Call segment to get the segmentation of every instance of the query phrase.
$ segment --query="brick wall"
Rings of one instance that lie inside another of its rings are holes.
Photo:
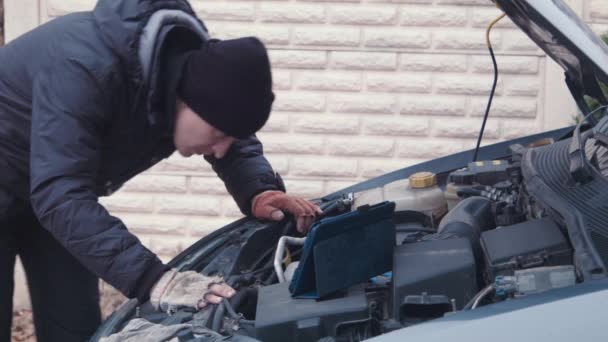
[[[315,197],[365,179],[435,157],[460,151],[473,146],[492,81],[491,59],[487,56],[484,37],[485,25],[500,13],[485,1],[361,1],[336,2],[314,1],[269,1],[247,2],[223,1],[192,1],[193,5],[214,36],[224,39],[254,34],[265,41],[270,50],[277,98],[269,124],[260,135],[271,163],[284,176],[289,192],[308,197]],[[153,249],[167,254],[216,227],[219,222],[230,221],[240,214],[215,177],[200,161],[182,159],[176,156],[130,183],[116,196],[103,201],[125,220]],[[505,21],[494,33],[493,38],[503,73],[498,87],[493,116],[486,130],[487,143],[541,130],[542,107],[541,94],[543,57],[527,39]],[[175,236],[176,231],[187,232],[188,240]],[[159,191],[152,196],[142,191]],[[175,191],[166,196],[166,187]]]
[[[492,82],[492,65],[485,46],[485,26],[501,13],[487,0],[281,0],[277,1],[191,0],[192,5],[216,38],[229,38],[250,35],[259,36],[269,47],[277,96],[270,122],[259,135],[273,166],[285,179],[289,192],[308,197],[315,197],[371,177],[432,158],[473,148]],[[214,229],[232,221],[241,215],[221,183],[201,158],[185,159],[175,155],[127,183],[115,196],[101,200],[112,213],[122,218],[143,242],[166,259]],[[493,31],[492,38],[501,72],[491,117],[486,130],[484,143],[491,143],[567,124],[574,114],[558,69],[552,68],[542,52],[506,18]],[[92,0],[5,0],[13,5],[17,19],[11,22],[10,39],[25,31],[28,26],[20,22],[39,23],[69,12],[92,9]],[[606,0],[567,0],[598,31],[608,31],[608,6]],[[37,6],[19,5],[39,1]],[[39,10],[25,18],[32,8]]]

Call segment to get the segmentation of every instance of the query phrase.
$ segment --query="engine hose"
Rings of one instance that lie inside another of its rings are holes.
[[[209,309],[210,311],[210,313],[205,323],[205,327],[211,329],[212,323],[213,323],[213,319],[215,316],[216,310],[217,312],[218,305],[211,305],[213,306]]]
[[[282,283],[286,281],[283,272],[282,266],[285,253],[286,245],[288,244],[300,246],[305,244],[306,238],[299,238],[287,236],[282,236],[279,240],[273,262],[274,263],[275,271],[279,281]]]
[[[233,297],[229,299],[231,306],[235,308],[238,308],[246,297],[248,297],[252,295],[256,295],[258,290],[254,288],[247,288],[237,292]]]
[[[241,324],[255,324],[255,320],[249,320],[243,319],[242,315],[237,314],[230,302],[226,299],[224,299],[222,305],[224,305],[226,310],[227,311],[229,316]]]
[[[225,311],[225,306],[221,303],[217,305],[217,308],[213,317],[211,328],[211,330],[218,332],[220,332],[220,328],[221,330]]]
[[[480,303],[488,294],[492,293],[495,289],[494,284],[490,284],[483,289],[470,300],[463,308],[463,310],[472,310],[478,307]]]
[[[255,270],[259,267],[266,261],[266,264],[269,257],[271,260],[273,256],[277,246],[273,246],[273,247],[269,249],[265,252],[262,255],[262,256],[255,261],[254,262],[250,268],[251,270]]]

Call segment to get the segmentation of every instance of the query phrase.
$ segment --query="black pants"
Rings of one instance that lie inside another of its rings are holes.
[[[48,231],[41,227],[28,205],[17,200],[11,195],[0,189],[0,342],[9,342],[11,338],[12,302],[14,287],[13,277],[16,255],[19,255],[25,270],[32,304],[37,342],[56,341],[86,341],[94,332],[100,323],[98,278],[86,269],[59,244]]]

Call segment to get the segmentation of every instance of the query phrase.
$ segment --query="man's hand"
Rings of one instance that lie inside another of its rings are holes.
[[[255,196],[252,202],[252,212],[255,217],[259,219],[265,219],[279,221],[283,219],[284,215],[283,211],[290,213],[296,218],[298,232],[306,233],[314,221],[315,216],[322,213],[321,209],[313,203],[304,199],[297,197],[288,195],[280,191],[265,191]]]
[[[235,293],[234,289],[224,283],[221,277],[207,277],[193,271],[179,272],[175,270],[169,270],[160,278],[151,290],[150,300],[153,306],[158,310],[166,311],[169,310],[176,310],[180,308],[188,308],[201,309],[210,304],[219,304],[223,299],[232,297]]]

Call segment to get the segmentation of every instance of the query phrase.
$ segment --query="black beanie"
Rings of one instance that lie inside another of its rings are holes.
[[[252,37],[230,40],[211,40],[205,43],[201,48],[190,53],[185,63],[178,89],[178,94],[181,100],[185,103],[204,120],[227,135],[242,139],[246,138],[261,129],[268,119],[274,97],[272,90],[272,80],[269,60],[265,46],[259,39]]]

